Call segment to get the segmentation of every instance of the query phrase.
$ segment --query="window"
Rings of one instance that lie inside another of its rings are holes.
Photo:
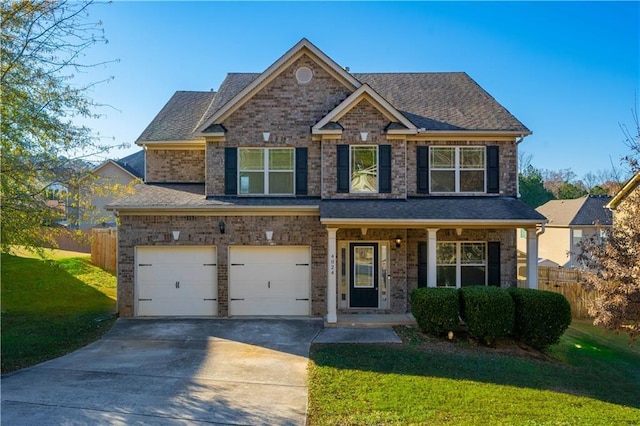
[[[239,179],[239,194],[245,194],[290,195],[294,194],[294,149],[288,148],[272,148],[268,149],[258,148],[241,148],[238,155]]]
[[[360,193],[373,193],[378,192],[378,151],[377,146],[351,146],[351,160],[350,164],[351,182],[351,192]]]
[[[451,192],[470,193],[485,192],[485,147],[432,147],[430,151],[431,192]]]
[[[578,245],[581,241],[583,237],[583,233],[582,229],[574,229],[572,235],[572,245],[575,247],[579,246]]]
[[[486,285],[486,277],[487,273],[486,260],[486,243],[482,242],[439,242],[436,247],[437,287],[453,287],[457,288],[474,285]]]

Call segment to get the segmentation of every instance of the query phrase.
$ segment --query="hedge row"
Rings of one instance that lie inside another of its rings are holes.
[[[515,288],[504,290],[497,287],[471,286],[459,290],[448,288],[417,288],[411,294],[411,310],[419,326],[424,332],[435,335],[441,335],[458,328],[461,319],[466,323],[469,335],[490,344],[497,339],[511,335],[515,338],[535,348],[542,349],[558,342],[560,337],[569,325],[571,321],[570,305],[563,295],[546,291]]]

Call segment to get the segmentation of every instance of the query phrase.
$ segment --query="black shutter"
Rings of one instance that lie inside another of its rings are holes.
[[[487,176],[487,193],[499,193],[499,146],[487,146],[486,150]]]
[[[307,187],[308,173],[308,168],[307,164],[308,156],[308,149],[305,147],[301,147],[295,149],[295,183],[296,187],[295,191],[296,195],[307,195],[308,191]]]
[[[424,146],[418,146],[416,151],[417,159],[417,193],[429,193],[429,152],[428,147]]]
[[[225,150],[225,195],[237,195],[238,168],[237,149],[238,148],[228,147]]]
[[[428,287],[428,242],[418,242],[418,287]]]
[[[350,188],[349,165],[349,145],[337,145],[337,193],[348,193]]]
[[[390,193],[392,184],[391,171],[391,145],[380,145],[378,149],[379,155],[378,164],[379,162],[379,193]]]
[[[488,266],[488,272],[487,276],[488,278],[488,285],[501,287],[501,277],[500,279],[501,272],[500,249],[500,242],[488,242],[487,254],[488,260],[487,264]]]

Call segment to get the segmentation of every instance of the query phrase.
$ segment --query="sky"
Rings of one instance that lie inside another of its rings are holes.
[[[466,72],[534,133],[519,146],[536,168],[553,170],[570,169],[579,177],[621,165],[619,159],[630,151],[624,144],[620,124],[634,126],[632,111],[640,99],[640,2],[238,2],[117,2],[92,6],[90,19],[101,21],[108,44],[92,47],[85,61],[118,61],[94,68],[79,78],[94,82],[113,76],[113,80],[95,86],[88,96],[106,106],[98,110],[104,117],[87,123],[107,144],[131,144],[127,149],[111,150],[106,158],[120,158],[141,149],[133,143],[176,90],[216,91],[228,72],[262,72],[304,36],[341,66],[350,68],[351,72]]]

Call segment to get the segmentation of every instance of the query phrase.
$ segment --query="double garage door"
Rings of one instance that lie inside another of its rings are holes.
[[[217,255],[216,248],[207,246],[172,246],[168,247],[140,246],[136,250],[136,295],[138,316],[218,316]],[[310,315],[310,248],[305,246],[277,247],[267,247],[231,246],[229,250],[229,284],[228,299],[230,316],[281,315]]]

